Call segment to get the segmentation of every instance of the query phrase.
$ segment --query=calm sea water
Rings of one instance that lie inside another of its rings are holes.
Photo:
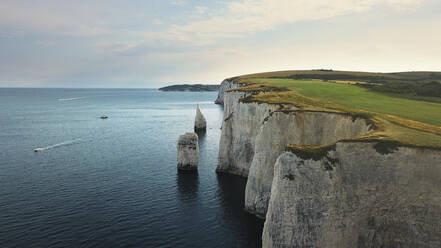
[[[222,108],[212,103],[217,93],[162,92],[147,89],[125,90],[117,89],[0,89],[0,247],[212,247],[259,247],[263,222],[243,212],[245,179],[232,176],[215,174],[222,116]],[[176,145],[179,134],[193,130],[193,125],[196,103],[200,103],[201,108],[208,121],[208,129],[205,136],[200,137],[200,165],[198,174],[178,174],[176,170]],[[103,114],[109,115],[109,120],[97,118]],[[41,152],[33,152],[37,148],[42,148]]]

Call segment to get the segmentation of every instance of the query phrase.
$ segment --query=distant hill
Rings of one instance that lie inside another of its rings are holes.
[[[194,92],[214,91],[218,91],[220,86],[221,85],[209,85],[195,84],[189,85],[191,84],[183,84],[181,85],[173,85],[160,88],[158,89],[161,91],[175,91]]]

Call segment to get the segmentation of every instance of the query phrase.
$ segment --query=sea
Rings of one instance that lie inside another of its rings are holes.
[[[216,173],[223,109],[212,102],[216,99],[217,92],[162,92],[155,89],[64,89],[0,88],[0,247],[45,247],[175,247],[261,247],[262,221],[244,211],[244,192],[246,180],[240,177]],[[176,148],[179,135],[193,131],[195,110],[198,103],[207,120],[207,133],[199,135],[200,157],[198,173],[178,173],[176,166]],[[101,115],[107,115],[109,119],[100,119]]]

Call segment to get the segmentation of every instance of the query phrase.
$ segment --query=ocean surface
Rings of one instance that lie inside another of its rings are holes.
[[[245,180],[239,177],[215,174],[223,111],[223,107],[213,104],[217,93],[162,92],[152,89],[4,89],[0,90],[0,247],[222,247],[260,247],[263,222],[243,211]],[[176,147],[178,136],[193,129],[195,109],[198,102],[209,123],[206,134],[200,137],[200,161],[198,174],[178,174],[176,168]],[[105,120],[98,118],[104,114],[110,117]],[[40,147],[40,152],[33,151]]]

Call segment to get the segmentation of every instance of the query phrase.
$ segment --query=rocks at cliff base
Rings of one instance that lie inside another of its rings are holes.
[[[196,113],[194,129],[197,132],[202,131],[206,131],[206,120],[201,111],[198,104],[197,106]]]
[[[198,169],[199,154],[198,137],[196,133],[187,133],[180,136],[178,141],[177,152],[177,166],[178,170],[187,171],[194,171]]]

